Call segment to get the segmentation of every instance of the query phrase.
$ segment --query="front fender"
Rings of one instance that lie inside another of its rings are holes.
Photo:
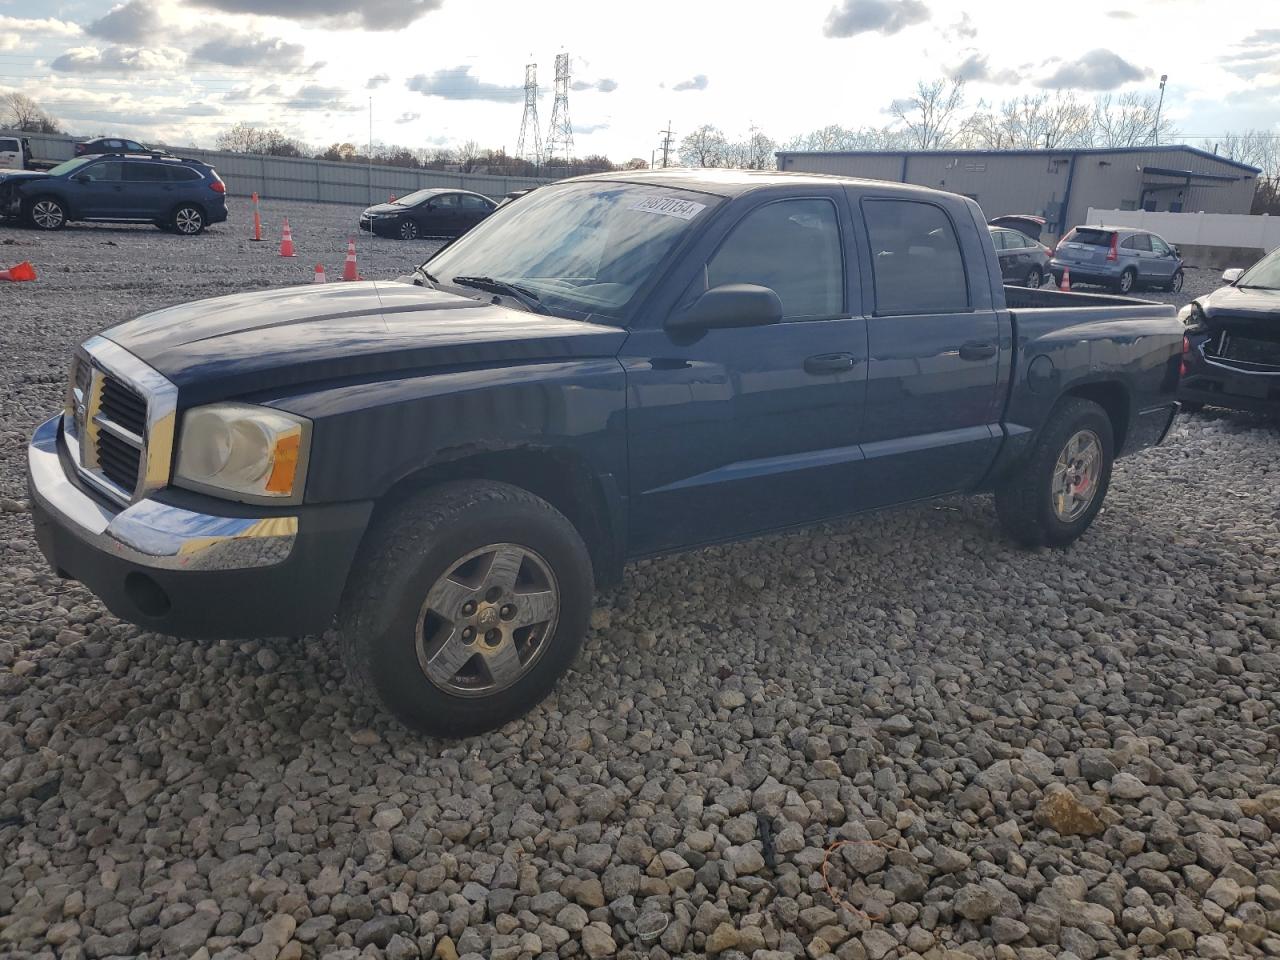
[[[305,502],[324,503],[380,498],[401,480],[427,469],[480,453],[526,448],[561,449],[586,464],[596,475],[621,475],[626,466],[624,370],[614,357],[594,359],[557,361],[472,369],[454,369],[369,383],[341,383],[270,401],[269,405],[309,418],[314,423]]]

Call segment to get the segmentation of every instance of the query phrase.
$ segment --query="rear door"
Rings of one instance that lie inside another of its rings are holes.
[[[23,160],[19,140],[15,138],[0,137],[0,169],[23,169]]]
[[[1151,246],[1149,235],[1140,233],[1131,235],[1122,239],[1118,245],[1119,254],[1122,265],[1126,267],[1133,266],[1137,271],[1139,281],[1144,283],[1151,282],[1154,278]]]
[[[166,213],[173,190],[165,164],[142,161],[125,161],[123,165],[124,179],[121,217],[150,220],[159,218]]]
[[[1005,282],[1012,282],[1013,272],[1013,262],[1016,256],[1016,251],[1008,249],[1007,245],[1011,235],[1007,230],[995,229],[991,231],[992,241],[996,251],[1000,266],[1002,278]]]
[[[462,194],[460,198],[460,217],[464,230],[469,229],[489,215],[493,208],[489,202],[478,195]]]
[[[857,200],[865,233],[866,266],[863,273],[874,280],[864,290],[869,352],[865,416],[861,439],[869,492],[876,506],[971,489],[985,474],[998,447],[1000,435],[999,368],[1000,318],[994,307],[987,268],[985,227],[980,231],[968,209],[921,199],[877,195],[873,189],[849,188]]]

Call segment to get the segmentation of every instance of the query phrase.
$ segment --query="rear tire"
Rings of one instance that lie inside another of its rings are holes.
[[[1136,288],[1137,284],[1137,276],[1136,271],[1132,268],[1126,268],[1115,283],[1114,288],[1116,292],[1122,295],[1126,295],[1133,292]]]
[[[1086,531],[1101,508],[1109,486],[1114,456],[1113,426],[1105,410],[1093,401],[1067,396],[1054,408],[1027,460],[995,488],[996,512],[1006,533],[1020,545],[1030,548],[1042,546],[1066,547]],[[1070,455],[1074,448],[1083,460],[1087,449],[1096,449],[1097,459],[1088,470],[1075,468],[1076,457]]]
[[[1025,286],[1031,289],[1038,289],[1042,284],[1044,279],[1044,275],[1039,267],[1032,267],[1027,276]]]
[[[344,662],[354,682],[409,727],[428,734],[457,737],[481,733],[519,717],[545,698],[576,656],[588,626],[595,586],[588,551],[574,526],[549,504],[521,488],[492,481],[459,481],[441,485],[381,515],[370,528],[342,602],[338,620]]]
[[[175,233],[185,236],[195,236],[202,232],[205,226],[205,219],[203,211],[198,207],[192,204],[183,204],[175,209],[171,222],[172,228]]]

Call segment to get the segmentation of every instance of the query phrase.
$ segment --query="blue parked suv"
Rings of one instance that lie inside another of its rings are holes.
[[[1099,226],[1079,226],[1068,232],[1057,245],[1049,268],[1056,282],[1060,284],[1064,271],[1069,271],[1070,280],[1109,286],[1117,292],[1127,295],[1142,287],[1178,292],[1182,288],[1184,263],[1177,247],[1169,244],[1156,234],[1138,228]]]
[[[75,158],[44,173],[24,172],[0,182],[0,212],[20,216],[37,229],[58,230],[71,220],[150,223],[183,235],[197,235],[209,224],[227,220],[226,187],[212,166],[196,160],[157,155],[110,154]]]

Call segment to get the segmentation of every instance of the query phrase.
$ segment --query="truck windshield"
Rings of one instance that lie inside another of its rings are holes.
[[[1239,288],[1245,288],[1275,290],[1280,290],[1280,250],[1276,250],[1256,264],[1242,275],[1235,285]]]
[[[475,283],[458,284],[454,278],[475,279],[519,287],[550,312],[559,309],[613,319],[621,318],[630,302],[692,225],[705,218],[719,198],[654,184],[581,181],[545,186],[496,212],[426,263],[423,268],[438,285],[459,287],[459,291],[474,296]]]

